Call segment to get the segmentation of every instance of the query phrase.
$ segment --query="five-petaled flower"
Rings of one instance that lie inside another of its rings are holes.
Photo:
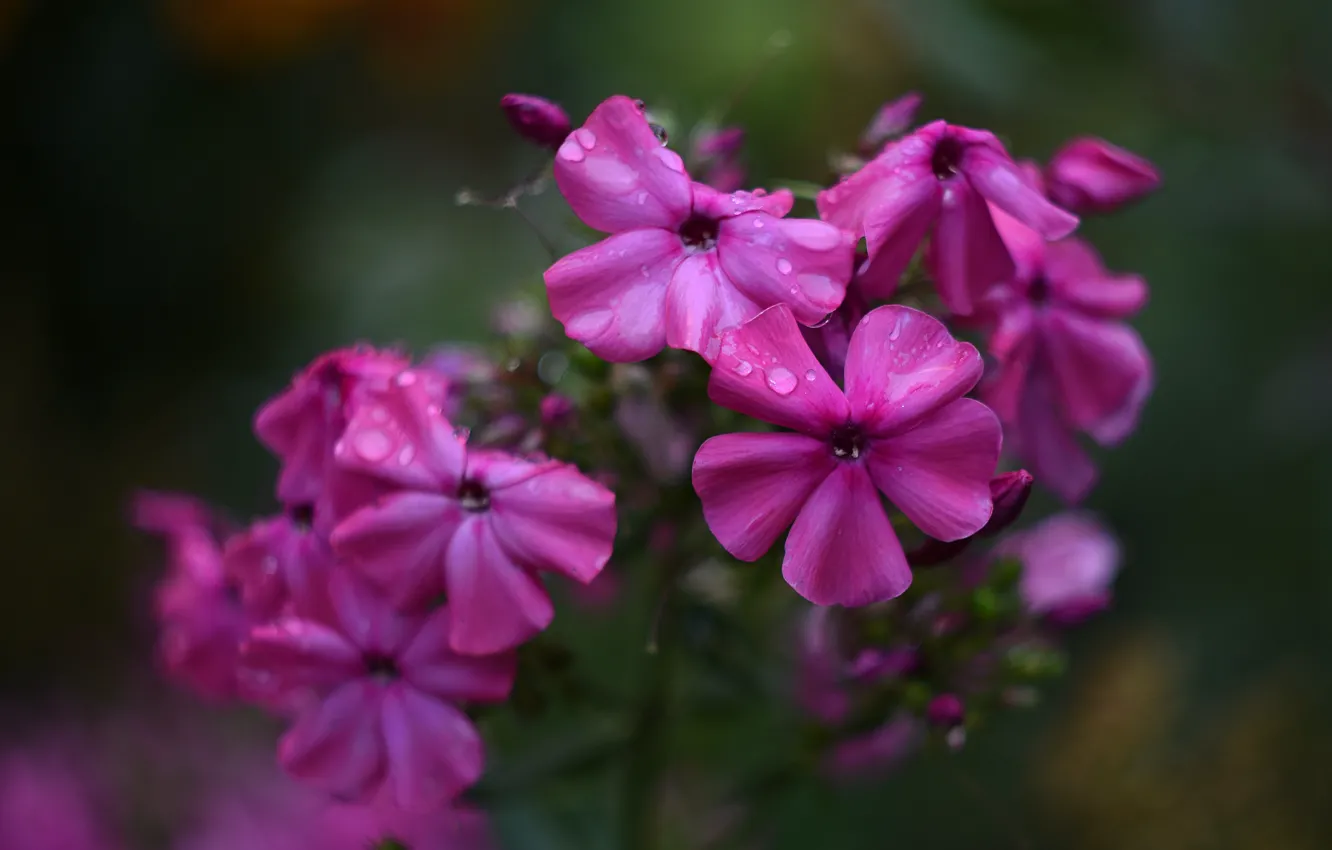
[[[880,491],[926,534],[943,541],[975,534],[991,516],[990,481],[1002,447],[999,421],[984,404],[963,397],[981,377],[982,361],[973,345],[956,342],[939,320],[911,308],[889,305],[869,312],[851,335],[845,366],[845,392],[839,389],[810,352],[788,307],[777,305],[723,336],[709,384],[710,397],[721,405],[798,433],[735,433],[711,438],[697,451],[692,477],[710,530],[732,555],[748,562],[762,556],[789,525],[782,574],[799,593],[816,604],[864,605],[901,595],[912,579],[902,548],[879,496]]]
[[[551,310],[568,335],[604,359],[616,362],[642,361],[667,346],[704,353],[716,334],[775,304],[785,303],[802,324],[815,325],[840,304],[852,272],[853,236],[822,220],[783,219],[794,203],[790,191],[725,194],[690,180],[680,156],[659,142],[638,104],[626,97],[614,96],[602,103],[559,149],[553,169],[557,184],[575,213],[591,228],[612,234],[605,240],[563,257],[544,273]]]

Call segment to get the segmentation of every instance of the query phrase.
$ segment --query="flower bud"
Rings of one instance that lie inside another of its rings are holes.
[[[926,709],[926,716],[930,723],[939,728],[950,729],[963,723],[965,711],[963,703],[957,695],[950,693],[941,693],[932,698]]]
[[[1030,495],[1034,479],[1032,475],[1024,469],[1002,474],[990,480],[990,489],[993,502],[993,511],[990,519],[980,533],[981,536],[989,537],[1001,532],[1018,519]]]
[[[512,93],[502,97],[500,105],[515,132],[533,144],[554,150],[558,148],[571,131],[571,123],[567,114],[559,105],[538,96]]]
[[[698,163],[701,170],[701,181],[721,192],[732,192],[742,188],[746,173],[739,156],[745,139],[744,129],[737,127],[705,129],[695,137],[691,158]]]
[[[868,157],[873,157],[889,139],[902,133],[910,127],[922,98],[917,92],[909,92],[897,99],[884,104],[878,111],[861,136],[859,142],[861,153]]]
[[[572,417],[574,410],[573,402],[566,396],[560,393],[550,393],[542,398],[539,406],[541,423],[547,428],[556,428],[568,423]]]
[[[1157,189],[1161,182],[1159,172],[1148,160],[1100,139],[1087,137],[1073,140],[1056,153],[1046,168],[1047,190],[1051,200],[1075,213],[1108,212],[1124,204],[1141,198]]]

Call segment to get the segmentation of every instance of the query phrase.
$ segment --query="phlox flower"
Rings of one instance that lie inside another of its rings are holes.
[[[1094,518],[1082,513],[1063,513],[1050,517],[1034,527],[1009,535],[996,550],[996,555],[1016,558],[1022,565],[1019,592],[1026,607],[1031,613],[1045,616],[1062,623],[1074,623],[1106,608],[1110,601],[1110,589],[1120,565],[1120,548],[1115,538]]]
[[[470,449],[421,386],[414,371],[406,371],[357,408],[334,452],[339,466],[373,482],[382,494],[342,520],[330,536],[335,552],[403,604],[419,604],[444,591],[452,609],[449,643],[456,652],[484,654],[514,647],[546,627],[554,615],[551,600],[536,572],[553,570],[585,584],[596,577],[610,557],[616,526],[615,495],[565,462],[523,458],[499,451]]]
[[[422,614],[403,614],[348,570],[335,570],[327,583],[328,609],[322,618],[285,617],[253,629],[242,649],[242,662],[249,678],[269,682],[273,691],[303,705],[294,722],[279,744],[279,762],[290,775],[346,801],[369,802],[381,795],[398,807],[414,811],[438,807],[475,782],[482,772],[483,746],[475,727],[457,705],[460,701],[496,702],[506,698],[513,684],[517,658],[511,653],[462,657],[449,648],[452,612],[447,605]]]
[[[1083,137],[1072,140],[1055,153],[1044,171],[1044,182],[1048,196],[1056,203],[1079,214],[1109,212],[1141,198],[1157,189],[1161,183],[1160,173],[1151,162],[1131,152],[1098,138]]]
[[[737,433],[713,437],[703,444],[695,458],[692,477],[707,523],[721,544],[735,557],[751,562],[765,553],[788,526],[782,574],[796,591],[816,604],[864,605],[901,595],[912,579],[902,548],[878,494],[882,493],[925,533],[939,540],[953,540],[976,533],[992,515],[990,481],[1001,450],[1000,422],[984,404],[963,397],[981,377],[982,360],[973,346],[955,341],[938,319],[911,308],[892,305],[871,310],[858,324],[848,346],[843,393],[813,356],[787,306],[776,306],[722,336],[708,392],[714,402],[797,433]]]
[[[819,194],[817,204],[821,217],[866,238],[870,260],[860,273],[867,296],[889,298],[922,242],[929,236],[926,260],[944,304],[957,315],[971,314],[976,300],[992,284],[1011,278],[1013,264],[996,230],[987,200],[1050,239],[1061,238],[1075,229],[1079,219],[1049,202],[1040,191],[1029,185],[1001,143],[991,133],[936,121],[886,146],[878,156],[846,179]]]
[[[322,584],[326,581],[334,559],[327,540],[312,528],[309,517],[287,513],[273,518],[259,520],[226,541],[223,552],[223,564],[226,576],[240,588],[245,608],[258,620],[270,619],[294,606],[300,612],[320,598]]]
[[[726,194],[690,180],[680,156],[658,142],[640,106],[627,97],[611,96],[559,147],[553,171],[559,188],[578,217],[590,227],[613,235],[561,259],[544,273],[551,310],[570,336],[604,359],[616,362],[642,361],[667,346],[703,353],[716,332],[742,322],[772,304],[787,303],[799,322],[814,325],[840,304],[852,270],[853,240],[850,234],[824,221],[783,219],[794,203],[789,191]]]

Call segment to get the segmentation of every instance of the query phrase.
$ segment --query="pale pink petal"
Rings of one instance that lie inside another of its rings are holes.
[[[830,474],[837,463],[826,442],[797,434],[761,433],[735,433],[712,437],[699,448],[693,463],[693,486],[701,501],[704,516],[713,534],[726,550],[741,560],[752,562],[768,551],[781,533],[789,527],[812,492]]]
[[[367,582],[347,569],[336,569],[328,581],[328,598],[336,625],[348,639],[364,653],[395,656],[405,644],[407,639],[419,625],[419,617],[400,610]]]
[[[943,193],[939,181],[923,166],[922,171],[911,181],[903,184],[883,203],[872,208],[864,218],[864,230],[869,257],[868,263],[857,272],[857,284],[868,298],[885,299],[893,295],[904,273],[931,229],[938,222],[942,209]]]
[[[463,511],[456,499],[435,493],[400,491],[384,497],[356,512],[336,526],[330,538],[335,551],[361,574],[402,604],[419,604],[443,590],[443,562],[450,540],[463,519]]]
[[[943,135],[947,126],[944,121],[936,121],[885,147],[881,153],[863,167],[834,186],[819,193],[816,202],[820,217],[854,233],[864,233],[867,216],[880,204],[896,204],[898,196],[910,186],[918,182],[935,180],[931,167],[931,159],[938,141]]]
[[[1002,549],[1003,553],[1017,555],[1023,566],[1019,588],[1024,602],[1032,613],[1041,614],[1086,601],[1106,598],[1111,584],[1119,568],[1120,552],[1117,541],[1100,523],[1090,516],[1078,513],[1062,513],[1049,518],[1031,529],[1013,536]]]
[[[1068,235],[1078,226],[1078,217],[1053,204],[1030,182],[1020,167],[1000,149],[987,145],[973,145],[967,147],[961,159],[961,170],[971,184],[980,195],[1019,221],[1037,231],[1047,240],[1056,240]]]
[[[922,101],[922,96],[915,92],[909,92],[882,105],[860,137],[861,151],[872,152],[878,149],[884,142],[909,128]]]
[[[247,677],[272,682],[278,692],[296,692],[308,689],[326,690],[363,674],[362,652],[337,631],[323,624],[301,619],[284,618],[255,628],[241,646],[241,663],[246,669]]]
[[[790,309],[783,304],[765,310],[741,326],[725,331],[721,337],[709,384],[709,396],[717,404],[773,424],[801,431],[823,439],[832,428],[845,424],[851,411],[846,398],[811,352]]]
[[[903,550],[864,466],[839,462],[809,498],[796,519],[786,542],[782,573],[789,584],[806,599],[820,605],[863,606],[899,596],[911,584],[911,575]]]
[[[482,656],[466,656],[455,653],[449,646],[449,635],[452,629],[451,615],[447,607],[436,608],[397,659],[403,678],[414,687],[440,698],[453,701],[499,702],[507,697],[513,685],[516,672],[516,655],[512,652]]]
[[[1042,316],[1042,333],[1065,421],[1078,430],[1087,430],[1121,410],[1141,384],[1143,374],[1151,369],[1146,349],[1136,331],[1120,323],[1086,318],[1065,310],[1049,310]]]
[[[334,447],[334,459],[343,469],[398,486],[413,489],[453,491],[461,479],[465,460],[465,445],[429,395],[425,382],[412,370],[398,374],[385,390],[370,393],[356,405],[345,431]]]
[[[941,299],[950,310],[960,315],[968,315],[976,309],[977,303],[990,287],[1011,280],[1015,272],[1013,261],[997,230],[985,200],[964,180],[954,179],[945,183],[942,195],[942,210],[926,257]]]
[[[1161,182],[1160,174],[1151,162],[1124,149],[1097,138],[1084,137],[1072,141],[1055,153],[1046,169],[1050,195],[1057,203],[1075,211],[1108,212],[1123,204],[1140,198],[1156,190]]]
[[[808,325],[816,324],[841,304],[853,269],[855,239],[852,234],[826,222],[809,219],[780,219],[764,213],[750,213],[721,221],[716,252],[727,277],[744,295],[762,307],[786,302],[799,322]]]
[[[1044,368],[1034,368],[1029,375],[1015,427],[1011,431],[1014,450],[1034,476],[1037,483],[1051,490],[1067,503],[1080,502],[1090,491],[1097,480],[1097,471],[1090,458],[1079,444],[1074,431],[1061,419],[1052,381]]]
[[[1001,451],[1002,433],[998,419],[988,407],[971,399],[959,399],[922,421],[914,429],[883,441],[870,441],[868,468],[875,484],[922,532],[938,540],[950,541],[969,536],[980,530],[991,517],[992,503],[989,482],[993,476]]]
[[[583,475],[575,466],[559,465],[516,485],[492,491],[489,520],[502,549],[517,562],[533,569],[557,571],[585,585],[597,576],[610,558],[617,525],[614,493]]]
[[[690,180],[679,155],[660,144],[642,111],[632,99],[617,95],[606,100],[595,109],[583,126],[573,131],[559,148],[554,164],[554,175],[558,187],[578,217],[595,230],[613,233],[644,227],[674,228],[687,217],[690,207]]]
[[[488,492],[519,485],[533,477],[563,466],[562,462],[548,459],[540,460],[520,457],[505,451],[482,449],[469,450],[466,479],[478,483]]]
[[[757,211],[781,218],[788,214],[794,204],[794,196],[788,189],[779,189],[769,194],[764,190],[723,192],[703,183],[693,183],[692,211],[694,215],[717,220]]]
[[[982,375],[984,363],[974,346],[954,339],[942,322],[927,313],[900,305],[887,305],[871,311],[861,320],[853,333],[848,350],[845,372],[846,393],[855,419],[868,434],[883,437],[910,428],[915,422],[966,394],[976,385]]]
[[[470,655],[492,654],[510,649],[536,635],[548,625],[553,617],[553,607],[544,586],[530,572],[514,563],[499,545],[487,517],[476,515],[468,518],[454,537],[448,553],[446,582],[452,620],[450,644],[454,651]]]
[[[669,347],[703,353],[719,328],[723,292],[729,285],[720,269],[716,252],[709,251],[689,256],[676,267],[667,290],[665,306],[666,343]]]
[[[343,799],[367,801],[374,795],[383,779],[386,765],[384,743],[380,726],[382,686],[367,680],[356,680],[341,686],[325,699],[306,708],[289,731],[278,742],[278,759],[284,769],[294,777]]]
[[[567,335],[611,362],[630,362],[645,359],[659,352],[666,343],[665,310],[666,287],[677,264],[685,257],[685,248],[677,233],[656,228],[626,231],[561,258],[544,273],[552,315],[563,324]]]
[[[1015,268],[1013,277],[1015,281],[1028,282],[1043,274],[1046,264],[1048,243],[1042,235],[1030,227],[1014,218],[995,205],[988,204],[992,220],[1010,256]]]
[[[388,767],[386,783],[396,805],[408,811],[435,809],[450,801],[479,778],[483,768],[484,755],[481,738],[469,718],[453,706],[430,697],[408,686],[399,685],[390,689],[384,697],[382,712],[382,733],[386,747]]]

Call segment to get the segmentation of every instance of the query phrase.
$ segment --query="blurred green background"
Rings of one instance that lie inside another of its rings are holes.
[[[1165,175],[1164,191],[1141,206],[1083,227],[1113,268],[1144,273],[1153,298],[1138,324],[1156,359],[1160,383],[1137,435],[1107,459],[1092,503],[1122,534],[1128,556],[1114,611],[1075,637],[1073,672],[1038,710],[1000,720],[954,759],[921,763],[878,785],[808,791],[773,808],[777,847],[1325,848],[1332,845],[1332,732],[1326,723],[1332,654],[1332,130],[1332,5],[1321,0],[680,0],[669,4],[492,0],[0,0],[0,337],[8,379],[0,419],[0,531],[8,552],[0,609],[0,698],[26,711],[54,696],[105,699],[150,652],[143,597],[157,564],[124,522],[126,494],[139,485],[196,491],[244,516],[270,510],[272,463],[248,432],[253,409],[317,351],[360,339],[416,345],[481,337],[497,295],[536,282],[548,258],[516,216],[453,204],[458,189],[501,190],[541,161],[510,134],[496,105],[505,91],[531,91],[562,101],[577,121],[607,94],[629,93],[688,122],[730,97],[759,61],[773,32],[790,32],[792,45],[756,76],[729,118],[748,127],[752,175],[826,180],[829,148],[849,148],[875,107],[910,88],[927,95],[923,115],[997,130],[1017,155],[1044,158],[1073,134],[1097,134],[1154,159]],[[560,216],[558,196],[534,204],[536,218]]]

